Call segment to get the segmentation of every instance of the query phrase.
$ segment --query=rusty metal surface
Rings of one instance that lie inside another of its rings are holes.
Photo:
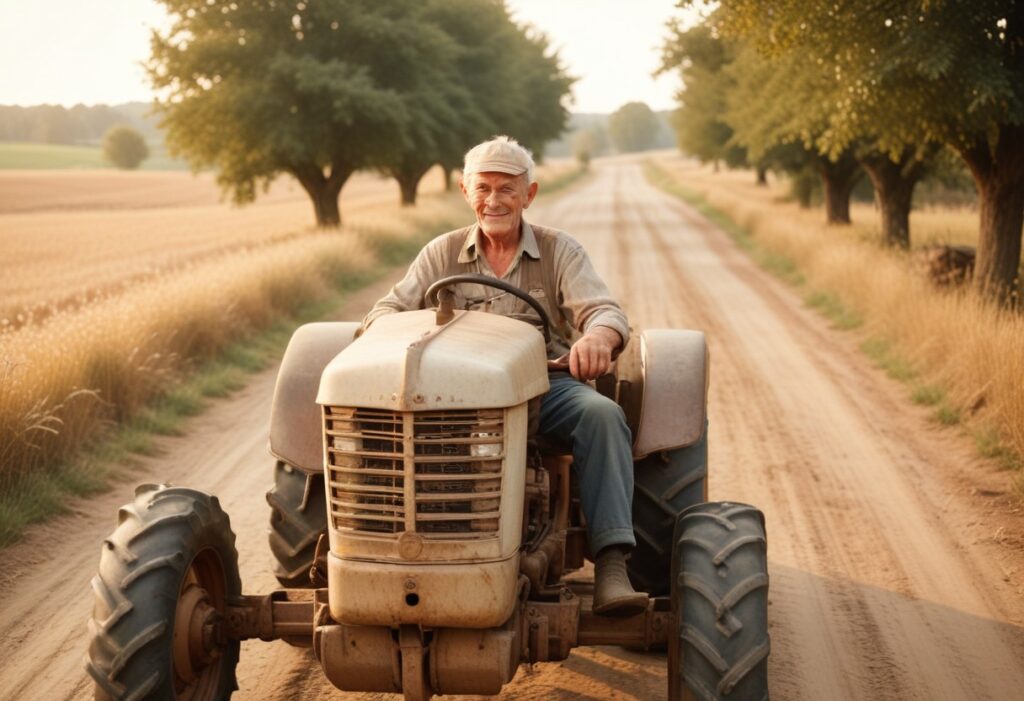
[[[516,603],[517,580],[519,573],[518,553],[504,560],[476,563],[421,563],[396,564],[343,559],[331,552],[328,559],[330,606],[332,618],[341,622],[357,625],[389,625],[416,624],[428,627],[459,627],[486,628],[500,626],[511,616]]]
[[[359,324],[355,322],[321,322],[302,325],[295,331],[285,352],[277,379],[271,411],[269,451],[277,458],[306,472],[319,473],[323,468],[322,423],[320,407],[315,402],[323,370],[334,357],[352,341]]]
[[[267,595],[246,595],[229,605],[225,615],[225,635],[231,640],[244,640],[257,638],[266,641],[278,639],[288,639],[293,645],[309,640],[304,644],[312,644],[314,613],[314,590],[276,590]]]
[[[329,622],[316,628],[314,649],[327,679],[338,689],[349,691],[378,691],[396,693],[402,693],[402,671],[399,648],[390,628],[382,627],[350,626]]]
[[[477,630],[443,629],[435,632],[430,648],[429,662],[432,688],[439,694],[466,694],[491,695],[499,693],[503,685],[511,680],[517,670],[521,654],[521,638],[517,625],[518,617],[514,617],[504,629]]]
[[[672,617],[669,599],[665,597],[651,599],[647,610],[633,616],[620,618],[597,615],[592,612],[590,595],[580,594],[583,601],[580,611],[577,645],[582,646],[607,645],[619,645],[637,649],[647,650],[667,645]]]

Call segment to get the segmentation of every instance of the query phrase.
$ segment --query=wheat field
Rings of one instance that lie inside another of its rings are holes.
[[[204,260],[315,233],[311,204],[296,182],[282,178],[252,206],[237,207],[224,203],[211,174],[193,175],[181,172],[140,172],[0,171],[0,327],[18,327],[63,309],[75,308],[101,297],[119,294],[132,285],[193,266]],[[356,174],[344,188],[341,206],[347,222],[358,228],[372,225],[379,212],[391,210],[399,195],[395,183],[372,174]],[[430,173],[421,187],[427,197],[443,190],[440,170]]]
[[[964,423],[975,438],[981,453],[1019,467],[1024,443],[1024,316],[996,307],[978,296],[971,287],[945,291],[934,287],[914,264],[913,254],[882,247],[879,214],[871,204],[851,204],[851,226],[827,226],[821,208],[803,209],[788,200],[786,183],[774,180],[766,187],[757,187],[752,172],[724,171],[717,173],[682,157],[661,155],[654,159],[656,178],[660,174],[700,197],[751,235],[758,246],[791,261],[811,290],[835,296],[849,317],[857,320],[866,335],[865,349],[894,375],[911,383],[914,401],[937,406],[936,416],[945,423]],[[911,213],[910,231],[913,248],[936,243],[977,245],[978,213],[969,207],[950,208],[934,207]]]

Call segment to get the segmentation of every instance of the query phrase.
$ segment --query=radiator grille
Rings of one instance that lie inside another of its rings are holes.
[[[336,529],[374,533],[395,534],[407,531],[453,537],[496,533],[499,525],[501,475],[505,455],[503,410],[455,410],[406,413],[357,408],[325,407],[325,416],[331,515]]]

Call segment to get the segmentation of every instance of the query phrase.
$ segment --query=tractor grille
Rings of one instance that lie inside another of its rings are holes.
[[[376,409],[325,407],[325,418],[331,518],[335,529],[372,533],[395,534],[407,531],[444,537],[465,537],[497,533],[499,523],[501,478],[504,456],[503,410],[457,410],[395,413]]]

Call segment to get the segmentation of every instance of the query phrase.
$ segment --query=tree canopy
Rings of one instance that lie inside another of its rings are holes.
[[[747,162],[746,150],[733,139],[734,131],[724,119],[728,96],[736,88],[732,76],[725,70],[733,59],[733,50],[704,23],[685,30],[678,21],[670,22],[672,37],[664,44],[660,72],[675,70],[680,72],[685,87],[676,95],[681,107],[673,113],[671,120],[680,149],[698,158],[701,162],[718,164],[721,160],[733,168]]]
[[[754,0],[722,0],[711,17],[716,32],[748,42],[760,55],[772,61],[799,61],[816,67],[823,79],[807,103],[808,117],[820,120],[822,127],[814,139],[818,149],[833,156],[868,142],[872,149],[887,155],[891,163],[907,162],[908,154],[926,152],[932,143],[943,143],[958,152],[973,174],[979,195],[980,225],[976,281],[980,289],[1004,299],[1012,296],[1017,283],[1024,218],[1024,5],[1013,0],[980,0],[976,2],[935,2],[919,0],[873,3],[863,0],[841,4],[819,0],[781,0],[769,6]]]
[[[141,133],[127,126],[115,126],[107,131],[103,139],[103,152],[106,159],[120,169],[132,170],[138,168],[149,155],[149,149]]]
[[[610,138],[616,149],[621,153],[647,150],[655,145],[660,125],[657,117],[647,104],[643,102],[631,102],[623,105],[609,116],[607,130]]]
[[[173,20],[168,32],[154,32],[148,71],[154,86],[166,97],[158,104],[170,152],[186,157],[195,168],[215,167],[219,183],[239,202],[248,202],[281,173],[293,174],[312,199],[318,225],[339,225],[338,195],[350,175],[358,169],[379,169],[398,177],[405,199],[415,198],[415,184],[431,164],[449,162],[490,133],[505,129],[533,146],[563,129],[566,114],[561,102],[571,83],[543,39],[513,25],[502,4],[493,0],[324,0],[290,3],[249,0],[162,0]],[[504,93],[496,109],[487,99],[497,91]]]

